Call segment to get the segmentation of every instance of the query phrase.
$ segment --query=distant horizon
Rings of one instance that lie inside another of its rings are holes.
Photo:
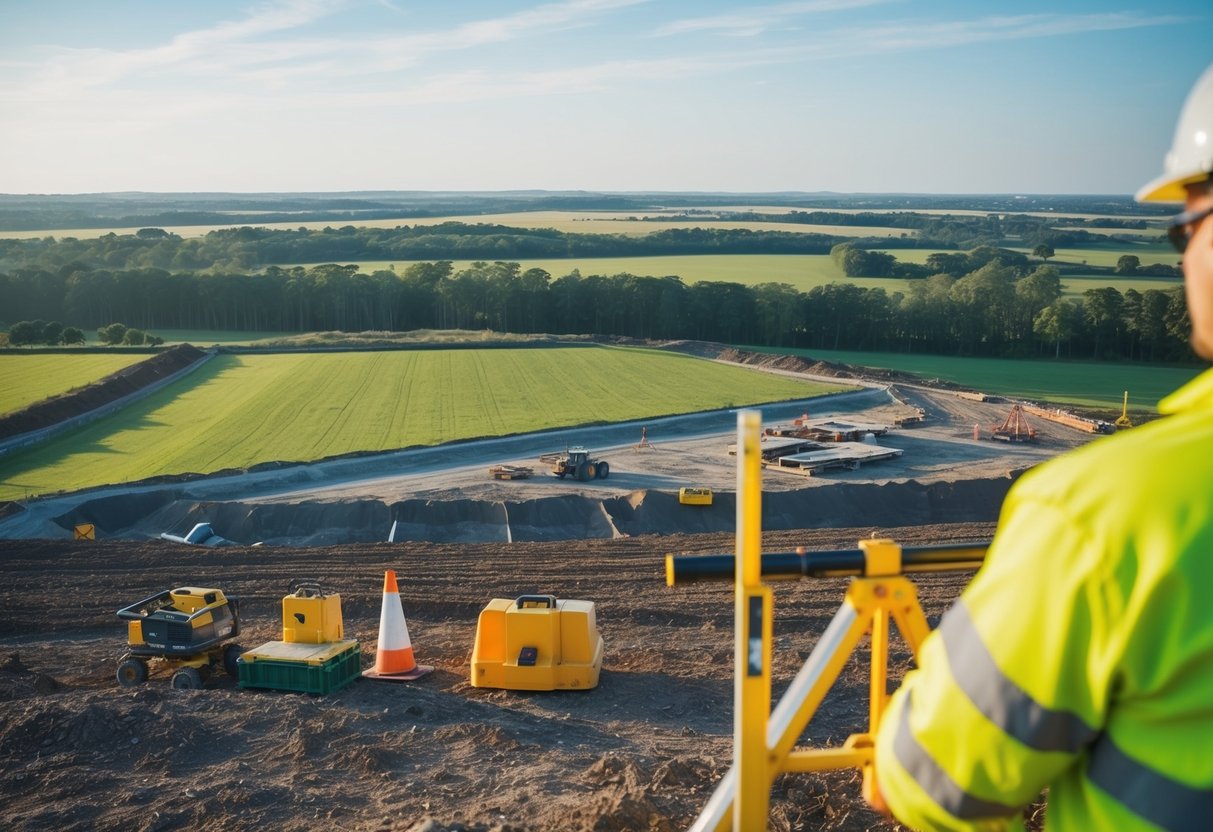
[[[988,0],[760,0],[752,5],[720,0],[472,0],[455,4],[368,0],[214,0],[208,3],[56,0],[43,4],[0,4],[0,156],[10,161],[0,186],[13,195],[521,192],[942,195],[1128,195],[1159,174],[1185,94],[1208,63],[1213,10],[1205,0]]]
[[[546,188],[504,188],[500,189],[478,188],[370,188],[364,189],[304,190],[261,190],[243,191],[221,190],[129,190],[62,192],[0,192],[0,197],[30,197],[215,196],[300,196],[311,195],[330,196],[353,195],[420,194],[482,195],[568,194],[638,196],[684,195],[688,196],[811,197],[993,197],[1016,198],[1051,197],[1111,197],[1133,199],[1133,193],[1101,192],[1063,192],[994,191],[954,192],[798,190],[702,190],[638,189],[612,190],[581,188],[554,189]]]

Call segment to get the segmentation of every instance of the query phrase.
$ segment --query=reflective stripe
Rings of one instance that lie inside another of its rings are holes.
[[[1127,756],[1105,733],[1093,746],[1087,773],[1089,780],[1134,814],[1169,832],[1203,832],[1210,828],[1210,820],[1213,816],[1213,790],[1196,788],[1179,782]]]
[[[1209,820],[1213,815],[1213,790],[1190,787],[1171,778],[1126,755],[1106,733],[1100,734],[1072,711],[1050,709],[1040,704],[1000,671],[981,639],[963,602],[959,600],[945,615],[938,627],[955,682],[981,713],[1004,732],[1034,750],[1077,754],[1090,745],[1087,778],[1132,813],[1168,831],[1189,832],[1209,829]],[[902,730],[908,731],[908,724],[899,728],[898,741]],[[911,735],[908,740],[918,745]]]
[[[912,692],[905,699],[893,744],[894,756],[905,770],[937,805],[958,819],[971,820],[982,818],[1005,817],[1017,814],[1022,808],[984,800],[968,793],[951,778],[945,770],[941,768],[914,737],[909,723],[912,704]]]
[[[1075,754],[1094,741],[1099,733],[1073,711],[1048,708],[1039,703],[1000,670],[979,635],[963,602],[958,600],[944,616],[938,628],[947,654],[952,674],[958,686],[984,716],[1010,736],[1032,749],[1044,752],[1062,752]]]

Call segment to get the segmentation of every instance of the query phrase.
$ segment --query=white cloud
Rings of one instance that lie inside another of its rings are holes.
[[[809,14],[847,10],[892,2],[897,0],[805,0],[801,2],[792,2],[754,7],[734,13],[679,20],[660,27],[654,31],[653,36],[666,36],[706,31],[711,31],[736,36],[754,36],[782,24],[788,19]]]

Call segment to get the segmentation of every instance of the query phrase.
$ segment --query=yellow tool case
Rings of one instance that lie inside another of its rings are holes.
[[[604,649],[603,640],[598,630],[594,602],[579,600],[560,600],[550,595],[525,595],[515,599],[492,599],[480,614],[471,664],[470,682],[473,686],[534,691],[595,688],[598,683]]]

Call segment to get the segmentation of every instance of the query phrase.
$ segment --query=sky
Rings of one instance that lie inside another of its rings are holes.
[[[792,0],[754,3],[668,0],[602,0],[409,2],[405,0],[8,0],[0,5],[0,193],[562,190],[744,192],[1128,194],[1159,173],[1184,96],[1213,56],[1213,5],[1206,0],[979,0]]]

